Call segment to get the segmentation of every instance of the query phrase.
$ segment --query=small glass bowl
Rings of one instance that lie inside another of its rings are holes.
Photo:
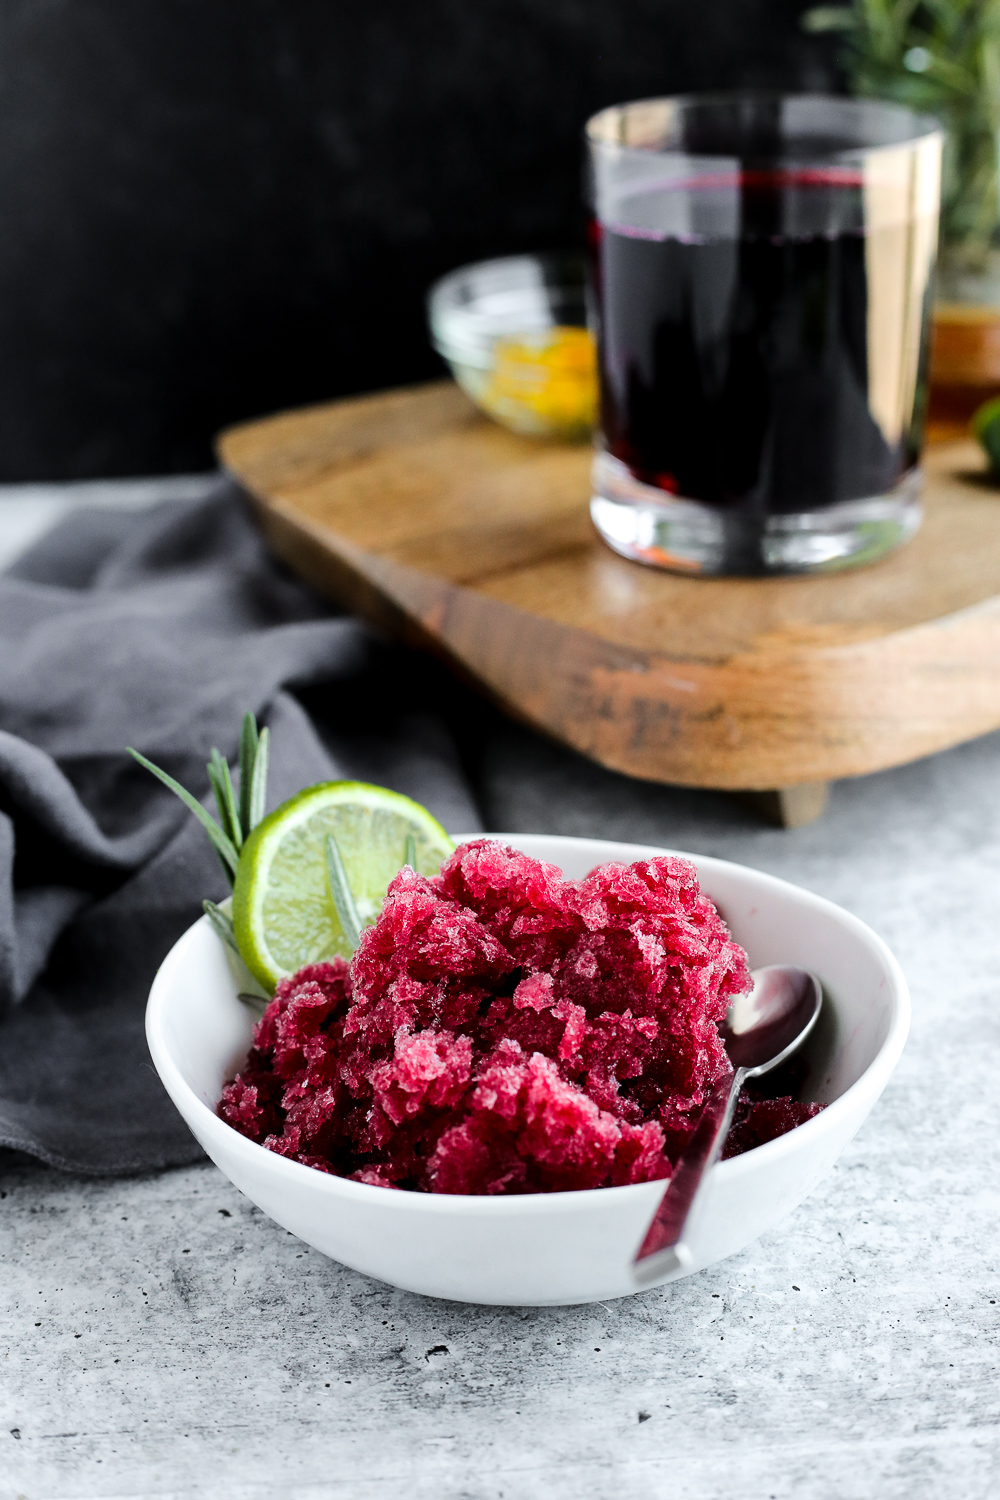
[[[459,385],[489,416],[515,432],[534,436],[584,440],[591,434],[597,416],[597,373],[593,340],[587,328],[584,266],[580,257],[554,254],[507,257],[476,263],[449,273],[433,286],[428,297],[428,315],[433,345],[446,361]]]

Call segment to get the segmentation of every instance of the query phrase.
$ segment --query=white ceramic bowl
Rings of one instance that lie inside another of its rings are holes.
[[[268,1152],[231,1129],[214,1112],[223,1085],[240,1068],[251,1038],[253,1019],[238,998],[221,943],[203,918],[171,950],[156,976],[147,1010],[147,1039],[159,1076],[193,1133],[224,1174],[270,1217],[317,1249],[353,1268],[407,1290],[454,1300],[503,1305],[565,1305],[621,1296],[639,1289],[630,1262],[662,1192],[662,1184],[500,1198],[416,1194],[367,1186],[325,1174]],[[817,972],[826,990],[825,1022],[816,1047],[809,1095],[828,1106],[820,1115],[782,1137],[714,1168],[692,1242],[693,1260],[687,1275],[731,1255],[774,1226],[803,1200],[850,1141],[880,1095],[902,1051],[909,1025],[909,996],[901,969],[883,942],[865,924],[836,905],[776,878],[718,859],[689,856],[702,882],[755,967],[782,961]],[[511,835],[503,841],[559,866],[572,879],[609,860],[628,862],[665,852],[644,846],[575,838]]]

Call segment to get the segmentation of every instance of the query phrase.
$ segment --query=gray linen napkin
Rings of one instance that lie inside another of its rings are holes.
[[[214,855],[194,819],[123,751],[132,744],[209,802],[205,762],[213,744],[234,762],[241,714],[250,708],[272,731],[270,806],[315,780],[352,775],[391,786],[427,804],[453,833],[482,826],[458,763],[446,716],[427,707],[435,697],[433,669],[384,643],[358,621],[338,616],[269,559],[237,496],[223,483],[206,501],[165,504],[147,513],[88,510],[68,519],[0,578],[0,1143],[64,1168],[112,1174],[183,1163],[201,1154],[151,1069],[142,1029],[145,1000],[157,965],[209,896],[219,900],[227,891]]]

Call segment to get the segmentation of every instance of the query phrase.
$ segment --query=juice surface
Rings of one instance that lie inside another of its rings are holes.
[[[613,222],[591,222],[590,247],[599,343],[602,431],[607,449],[640,480],[668,494],[763,512],[792,513],[887,493],[915,464],[919,455],[924,399],[928,311],[926,263],[906,252],[913,225],[879,219],[860,173],[842,168],[780,168],[708,173],[649,187],[620,199]]]

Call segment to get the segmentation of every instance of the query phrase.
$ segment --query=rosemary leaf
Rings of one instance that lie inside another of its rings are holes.
[[[255,717],[251,712],[246,712],[242,722],[239,747],[240,794],[239,811],[241,831],[244,840],[248,837],[253,825],[251,813],[253,777],[258,750],[259,739]]]
[[[221,824],[238,852],[243,841],[239,810],[235,795],[227,762],[217,749],[213,748],[210,762],[207,769],[219,809]]]
[[[265,727],[259,735],[251,782],[249,825],[251,829],[257,826],[264,817],[266,802],[269,759],[269,730]]]
[[[408,865],[416,872],[416,845],[414,835],[408,834],[405,841],[404,856],[404,865]]]
[[[219,856],[230,882],[234,877],[238,863],[238,854],[230,838],[192,794],[166,773],[133,748],[127,746],[127,752],[140,764],[155,776],[184,803],[200,822]]]
[[[801,20],[804,29],[811,32],[839,31],[851,31],[857,24],[852,6],[841,5],[814,7],[805,13]]]
[[[239,955],[239,950],[235,936],[231,918],[216,904],[207,899],[202,902],[204,911],[218,935],[235,953]]]
[[[221,825],[227,837],[231,839],[225,796],[219,776],[215,766],[210,762],[206,767],[209,783],[214,795],[216,807]]]
[[[325,842],[326,864],[331,895],[343,930],[353,951],[359,944],[361,932],[361,922],[335,837],[329,833]]]

